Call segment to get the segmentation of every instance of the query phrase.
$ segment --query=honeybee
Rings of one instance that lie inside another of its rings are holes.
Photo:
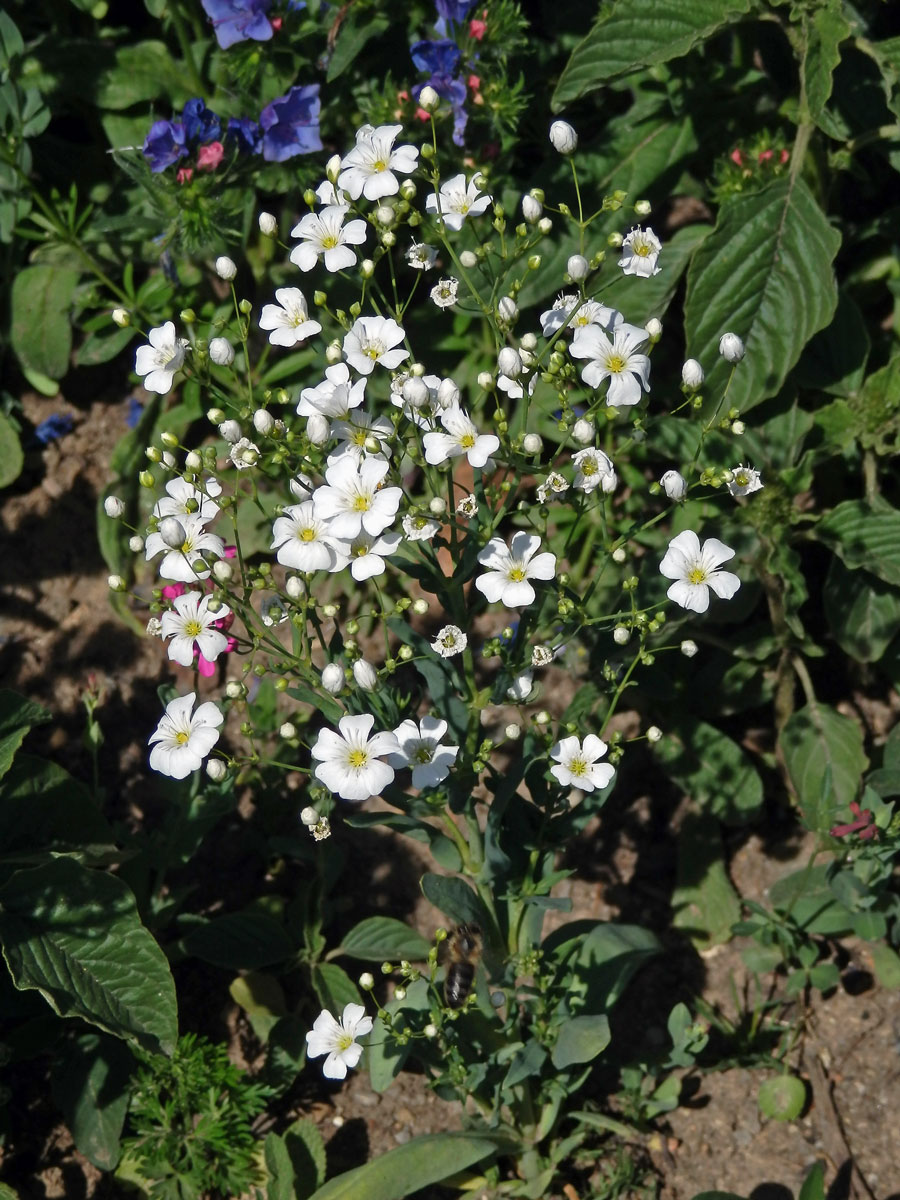
[[[449,1007],[455,1009],[461,1008],[470,994],[474,983],[476,966],[481,956],[483,945],[482,931],[478,925],[470,922],[458,925],[450,934],[445,944],[444,957],[447,964],[447,971],[444,986],[444,998]]]

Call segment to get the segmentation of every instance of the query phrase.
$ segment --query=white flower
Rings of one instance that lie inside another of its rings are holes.
[[[431,540],[441,528],[440,522],[421,515],[408,514],[403,517],[401,524],[406,538],[410,541]]]
[[[576,329],[595,324],[609,331],[623,322],[622,314],[617,310],[592,300],[581,301],[579,295],[562,293],[557,297],[552,308],[541,314],[540,318],[542,330],[545,337],[549,337],[564,325]]]
[[[518,530],[508,547],[501,538],[492,538],[478,556],[479,563],[488,568],[486,573],[476,578],[475,586],[491,603],[500,602],[506,607],[522,607],[533,603],[536,593],[528,580],[532,578],[543,580],[553,579],[556,568],[556,556],[549,552],[536,553],[541,543],[539,536]]]
[[[492,197],[481,193],[475,181],[480,176],[476,175],[467,184],[465,174],[460,173],[445,182],[441,187],[439,195],[432,193],[426,197],[426,211],[440,216],[446,228],[456,231],[461,230],[466,217],[482,214],[492,204]]]
[[[513,379],[501,373],[497,379],[497,388],[504,392],[512,399],[518,399],[523,397],[525,393],[524,376],[517,379]],[[537,375],[533,374],[527,382],[527,389],[529,397],[533,394],[537,381]]]
[[[447,722],[430,716],[423,716],[418,725],[413,720],[405,720],[393,731],[401,749],[388,757],[393,768],[402,769],[407,766],[412,766],[412,786],[418,789],[435,788],[447,777],[459,751],[459,746],[445,746],[439,744],[448,727]]]
[[[719,353],[728,361],[732,363],[737,363],[743,359],[745,352],[744,344],[740,337],[732,332],[727,332],[721,338],[719,344]]]
[[[440,281],[430,290],[430,298],[435,305],[440,308],[448,308],[456,303],[458,292],[458,280],[451,277]]]
[[[562,120],[555,120],[550,126],[549,137],[553,146],[560,154],[568,156],[575,152],[578,144],[578,137],[576,132],[570,124]]]
[[[314,503],[308,500],[300,504],[286,507],[282,516],[275,519],[271,549],[277,549],[277,561],[283,565],[304,572],[335,569],[336,555],[328,537],[329,525],[317,511]]]
[[[691,391],[697,390],[703,383],[705,378],[705,374],[701,364],[696,359],[689,359],[684,362],[682,369],[682,382],[685,388]]]
[[[535,645],[532,650],[532,666],[537,667],[543,667],[548,665],[554,660],[556,653],[551,646],[543,645]]]
[[[577,331],[570,350],[572,357],[591,360],[582,368],[582,378],[591,388],[598,388],[605,379],[610,380],[606,401],[608,406],[626,406],[639,403],[642,388],[649,393],[649,357],[639,352],[647,340],[646,330],[624,323],[614,329],[613,341],[599,328],[593,325]]]
[[[217,558],[224,558],[225,546],[221,537],[205,532],[205,521],[198,514],[181,516],[180,523],[184,531],[184,543],[178,548],[169,548],[158,531],[148,534],[145,545],[145,555],[147,562],[161,552],[166,551],[159,567],[160,576],[165,579],[188,583],[208,578],[210,570],[207,560],[208,553]]]
[[[226,281],[231,281],[236,277],[237,271],[237,267],[233,260],[226,256],[219,256],[215,262],[215,269],[220,278]]]
[[[458,627],[454,625],[445,625],[437,634],[431,645],[433,650],[441,656],[447,658],[451,657],[465,650],[467,646],[467,635]]]
[[[341,163],[342,170],[338,178],[338,186],[346,191],[354,201],[362,195],[372,201],[396,194],[401,186],[394,171],[409,174],[417,168],[418,150],[411,146],[405,145],[394,148],[394,140],[402,129],[401,125],[373,127],[364,125],[357,133],[355,147],[344,158]]]
[[[558,472],[550,472],[543,483],[538,486],[536,490],[536,496],[539,504],[545,504],[550,495],[563,496],[569,487],[568,481]]]
[[[390,532],[377,536],[362,531],[351,539],[331,537],[330,542],[336,554],[336,563],[332,570],[337,572],[349,564],[353,578],[358,581],[381,575],[385,570],[384,558],[395,553],[402,539],[400,532]]]
[[[437,259],[437,252],[435,248],[426,243],[412,243],[406,253],[406,259],[408,264],[415,269],[424,271],[433,267]]]
[[[366,379],[357,380],[351,386],[349,369],[345,363],[341,362],[325,368],[325,381],[311,388],[303,388],[297,407],[298,415],[309,417],[315,414],[319,414],[329,418],[345,419],[350,411],[363,403],[365,397]]]
[[[391,403],[401,409],[406,417],[422,428],[430,428],[442,409],[448,406],[442,403],[441,398],[445,383],[455,387],[450,380],[442,381],[437,375],[413,376],[404,376],[400,375],[393,378],[391,384]]]
[[[348,1068],[356,1068],[362,1053],[362,1047],[357,1044],[356,1039],[371,1032],[373,1027],[373,1018],[366,1016],[364,1006],[350,1002],[344,1007],[340,1022],[324,1009],[314,1023],[313,1029],[306,1034],[307,1050],[308,1057],[314,1058],[327,1055],[323,1067],[323,1074],[326,1078],[342,1080],[346,1077]]]
[[[258,462],[260,455],[259,449],[257,445],[245,437],[241,437],[230,449],[229,457],[234,465],[239,471],[251,468]]]
[[[492,434],[480,434],[467,413],[459,407],[452,407],[440,413],[440,421],[446,432],[432,432],[424,434],[425,459],[431,465],[438,465],[450,458],[465,454],[470,465],[479,468],[484,467],[490,455],[500,448],[499,438]]]
[[[759,471],[747,466],[740,465],[732,469],[733,479],[727,484],[730,494],[734,497],[748,495],[763,488]]]
[[[464,519],[472,519],[478,515],[479,508],[476,496],[473,494],[469,494],[461,499],[456,506],[456,513]]]
[[[297,288],[278,288],[275,293],[277,304],[267,304],[263,308],[259,323],[261,329],[269,331],[269,340],[272,345],[291,347],[320,331],[322,327],[319,322],[309,319],[307,303],[301,290]]]
[[[366,237],[366,222],[360,219],[353,220],[344,226],[344,220],[350,208],[342,205],[329,205],[317,213],[311,212],[305,215],[290,233],[292,237],[302,239],[302,244],[293,248],[289,259],[305,273],[315,266],[320,256],[324,256],[324,264],[327,271],[335,272],[347,269],[357,263],[357,255],[349,246],[362,244]]]
[[[233,346],[225,337],[216,337],[211,339],[208,346],[208,350],[210,359],[214,364],[222,366],[228,366],[233,363],[235,356],[235,351]]]
[[[151,329],[148,334],[149,345],[139,347],[136,352],[135,363],[135,372],[144,377],[143,386],[149,391],[164,395],[171,391],[175,373],[183,366],[187,344],[183,339],[175,337],[175,324],[170,321],[159,327]]]
[[[405,359],[409,357],[409,351],[402,349],[393,349],[405,338],[405,331],[393,319],[378,317],[360,317],[345,336],[343,342],[343,352],[350,365],[361,374],[370,375],[376,362],[390,370],[394,369]]]
[[[419,106],[427,113],[433,113],[439,107],[440,101],[440,97],[437,91],[429,85],[425,85],[419,94],[418,101]]]
[[[604,452],[593,448],[587,448],[576,453],[572,460],[576,472],[573,483],[574,487],[582,489],[586,494],[590,494],[599,486],[603,492],[608,494],[614,491],[618,482],[616,473],[612,462]]]
[[[331,428],[331,435],[342,440],[329,455],[327,461],[330,466],[342,457],[350,455],[358,465],[369,455],[379,455],[383,457],[390,457],[395,433],[394,427],[390,420],[385,417],[369,416],[361,411],[355,411],[348,414],[347,420],[336,421]]]
[[[683,476],[676,470],[670,469],[664,473],[659,482],[668,499],[674,502],[679,502],[684,498],[687,492],[687,483]]]
[[[507,697],[517,703],[521,703],[527,700],[533,689],[533,670],[526,670],[515,677],[511,685],[507,690]]]
[[[325,472],[326,484],[315,491],[314,498],[319,515],[331,523],[329,532],[336,538],[353,539],[363,531],[376,537],[393,523],[402,495],[400,487],[383,487],[383,480],[389,468],[387,461],[376,458],[368,458],[358,467],[353,457],[345,456],[329,467]]]
[[[209,596],[196,591],[190,591],[174,598],[173,603],[175,611],[167,611],[161,617],[161,637],[172,639],[168,647],[168,658],[186,667],[193,666],[195,645],[204,659],[213,662],[227,648],[228,639],[221,631],[215,628],[215,622],[230,615],[231,609],[223,603],[213,612],[209,611]]]
[[[363,800],[381,793],[393,780],[395,771],[382,757],[398,751],[399,745],[393,733],[379,732],[369,738],[375,718],[371,714],[358,715],[346,715],[340,719],[337,732],[327,729],[321,730],[310,754],[318,762],[313,775],[332,792],[347,800]]]
[[[697,534],[687,529],[671,541],[659,568],[665,577],[674,581],[667,591],[668,598],[690,611],[702,613],[708,610],[710,588],[719,598],[730,599],[741,586],[737,575],[719,569],[720,565],[733,557],[735,552],[715,538],[707,539],[701,547]]]
[[[523,363],[521,355],[514,347],[505,346],[499,351],[497,362],[498,371],[511,379],[517,379],[523,372]]]
[[[181,780],[201,766],[202,759],[208,755],[220,736],[218,727],[224,722],[223,714],[213,702],[205,702],[192,714],[195,697],[194,692],[171,701],[149,741],[152,748],[149,759],[150,767],[162,774]]]
[[[586,792],[607,788],[616,771],[610,764],[597,762],[606,754],[607,746],[597,735],[588,734],[582,742],[575,736],[564,738],[550,749],[550,756],[559,764],[549,768],[561,786],[576,787]]]
[[[625,237],[622,245],[623,256],[618,263],[625,275],[636,275],[642,277],[652,277],[662,269],[656,264],[662,247],[659,240],[650,228],[643,230],[634,227]]]

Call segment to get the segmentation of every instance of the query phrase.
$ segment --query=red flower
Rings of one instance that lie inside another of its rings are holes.
[[[841,837],[858,832],[861,839],[871,839],[877,837],[877,828],[872,822],[872,810],[860,810],[859,804],[855,801],[850,801],[850,810],[855,819],[852,823],[834,826],[830,831],[832,837]]]
[[[186,167],[188,168],[180,168],[176,175],[177,182],[181,185],[183,185],[190,182],[192,178],[193,172],[192,168]]]
[[[198,170],[212,171],[216,169],[222,160],[224,153],[224,149],[222,143],[218,141],[214,141],[206,145],[201,146],[198,152],[197,159],[197,166]]]

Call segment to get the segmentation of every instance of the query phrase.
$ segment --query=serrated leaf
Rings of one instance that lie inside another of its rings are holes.
[[[834,71],[840,59],[839,45],[852,33],[850,23],[843,17],[840,0],[827,0],[812,9],[807,29],[807,42],[801,64],[801,69],[805,84],[806,101],[811,119],[818,123],[832,91]]]
[[[856,798],[862,776],[868,764],[868,759],[863,749],[862,731],[856,722],[825,705],[816,703],[805,707],[792,715],[781,731],[779,745],[807,827],[816,832],[825,832],[832,827],[838,813],[847,809],[850,801]]]
[[[419,961],[426,959],[431,946],[423,937],[404,923],[394,918],[377,916],[364,919],[344,936],[338,951],[334,953],[368,961],[380,961],[396,959]]]
[[[682,824],[678,841],[677,882],[672,896],[673,926],[687,933],[699,951],[730,940],[732,926],[740,917],[740,900],[728,877],[718,820],[708,815],[689,814]]]
[[[4,413],[0,412],[0,490],[8,486],[21,474],[24,461],[24,457],[18,432],[12,422]]]
[[[551,1061],[558,1071],[576,1064],[591,1062],[609,1045],[611,1035],[607,1016],[601,1014],[577,1016],[569,1019],[562,1024],[558,1038],[551,1055]]]
[[[332,1179],[314,1193],[310,1200],[402,1200],[411,1194],[455,1175],[492,1154],[502,1141],[499,1135],[492,1136],[469,1133],[440,1133],[421,1136],[380,1156],[370,1163]]]
[[[617,77],[683,56],[725,26],[737,20],[750,10],[749,0],[647,0],[619,0],[606,17],[601,19],[572,53],[551,99],[553,112]]]
[[[6,773],[12,763],[14,755],[32,726],[51,720],[51,713],[41,705],[10,689],[0,689],[0,778]]]
[[[831,548],[850,569],[863,568],[887,583],[900,587],[900,512],[884,504],[874,507],[861,500],[851,500],[838,505],[814,527],[813,535]]]
[[[119,1040],[103,1035],[88,1032],[67,1043],[64,1060],[52,1073],[52,1088],[54,1099],[61,1109],[80,1153],[101,1170],[109,1171],[114,1169],[120,1157],[120,1138],[130,1097],[128,1082],[135,1063],[127,1047]]]
[[[72,342],[72,332],[69,314],[73,295],[80,278],[80,272],[71,268],[42,265],[27,267],[16,273],[12,287],[11,301],[12,319],[10,336],[14,350],[25,367],[57,380],[67,373]]]
[[[863,570],[851,571],[835,556],[830,563],[822,594],[825,614],[834,637],[845,653],[860,662],[877,662],[900,628],[900,590]]]
[[[119,878],[101,871],[88,869],[62,857],[36,868],[17,872],[0,890],[0,938],[3,954],[17,989],[37,989],[60,1016],[81,1018],[115,1036],[134,1041],[153,1052],[172,1053],[177,1035],[177,1007],[174,982],[163,952],[139,918],[134,896]]]
[[[787,177],[775,180],[758,193],[732,201],[722,208],[716,228],[700,245],[690,264],[684,313],[689,356],[698,359],[706,368],[705,394],[720,397],[730,377],[728,400],[743,412],[778,392],[811,336],[830,322],[836,308],[838,294],[831,265],[841,241],[802,179]],[[744,339],[747,356],[733,369],[718,353],[718,343],[724,330],[732,330]]]

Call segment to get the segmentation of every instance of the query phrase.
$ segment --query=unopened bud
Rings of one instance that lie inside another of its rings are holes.
[[[364,659],[358,659],[353,665],[353,674],[357,684],[360,688],[366,691],[374,691],[377,686],[377,674],[375,668],[369,662]]]
[[[327,442],[330,435],[330,426],[328,420],[323,414],[317,412],[311,414],[308,419],[306,431],[309,441],[316,446],[322,446]]]
[[[219,425],[219,433],[228,443],[235,444],[243,437],[240,425],[236,420],[230,419],[223,422]]]
[[[290,722],[284,722],[279,729],[279,736],[285,740],[289,740],[295,737],[297,732],[296,727]]]
[[[322,671],[321,680],[323,688],[331,694],[336,695],[342,691],[345,683],[344,671],[340,665],[336,663],[328,663]]]
[[[744,344],[741,338],[733,332],[727,332],[721,338],[719,344],[719,352],[728,362],[737,363],[743,359],[745,352]]]
[[[258,224],[260,232],[265,236],[276,236],[278,229],[278,224],[274,215],[267,212],[261,212],[258,217]]]
[[[519,308],[513,299],[509,296],[504,296],[498,301],[497,308],[497,315],[501,322],[508,325],[513,324],[517,319],[519,315]]]
[[[165,545],[172,549],[179,549],[184,545],[186,538],[186,532],[184,527],[178,519],[172,516],[167,516],[159,523],[159,533]]]
[[[108,585],[111,591],[122,592],[126,590],[126,583],[122,576],[115,574],[111,574],[108,578]]]
[[[646,731],[646,737],[649,742],[656,743],[662,739],[663,735],[662,730],[656,726],[651,726]]]
[[[253,416],[253,421],[254,429],[261,435],[266,436],[270,434],[275,426],[275,419],[266,409],[257,409]]]
[[[112,312],[111,316],[114,323],[121,328],[125,328],[129,326],[131,322],[131,316],[129,310],[122,308],[115,308]]]
[[[582,445],[587,445],[593,441],[595,434],[595,428],[594,424],[591,420],[584,418],[579,418],[575,423],[572,429],[572,436],[575,441]]]
[[[209,779],[214,782],[221,782],[225,777],[227,773],[227,766],[223,760],[216,758],[212,758],[207,761],[205,770]]]
[[[224,584],[230,583],[234,575],[234,569],[228,559],[221,559],[216,561],[212,569],[213,575],[218,582]]]
[[[301,823],[308,827],[316,825],[319,820],[319,812],[312,806],[306,806],[301,810],[300,817]]]
[[[418,102],[419,106],[427,113],[432,113],[436,111],[440,104],[440,98],[437,92],[430,85],[426,85],[421,91],[419,95]]]
[[[535,197],[530,194],[526,194],[522,196],[521,206],[523,215],[526,221],[531,224],[535,224],[541,217],[543,210],[543,206]]]
[[[578,143],[577,133],[569,123],[562,120],[556,120],[551,125],[549,135],[552,146],[561,154],[567,156],[572,154],[576,150]]]
[[[528,454],[534,455],[540,453],[543,447],[543,442],[541,436],[535,433],[528,433],[523,439],[523,450]]]
[[[589,269],[589,262],[583,255],[577,254],[569,257],[567,264],[567,273],[573,281],[578,282],[582,281],[587,276]]]
[[[687,490],[687,483],[683,476],[676,470],[670,469],[664,473],[660,480],[660,485],[668,498],[674,502],[680,502],[686,494]]]
[[[113,519],[118,519],[125,513],[125,504],[121,499],[115,496],[108,496],[104,501],[104,510],[107,516]]]
[[[501,349],[498,356],[498,368],[501,373],[511,379],[517,379],[522,373],[523,369],[523,365],[521,357],[517,350],[508,346]]]
[[[689,359],[684,362],[682,369],[682,381],[685,387],[690,391],[694,391],[699,388],[703,384],[705,377],[704,371],[700,363],[694,359]]]
[[[221,256],[216,259],[215,266],[216,272],[220,278],[226,281],[231,281],[236,277],[237,271],[237,267],[233,260],[226,256]]]

